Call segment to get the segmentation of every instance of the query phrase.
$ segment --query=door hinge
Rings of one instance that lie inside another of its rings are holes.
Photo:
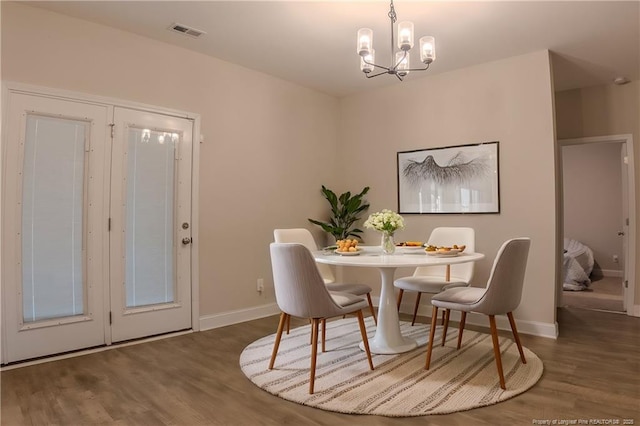
[[[111,138],[114,138],[115,134],[115,123],[110,123],[109,125],[111,128]]]
[[[108,231],[111,231],[111,218],[108,218]]]
[[[627,288],[628,288],[628,280],[625,280],[624,283],[624,287]]]
[[[109,324],[112,325],[112,313],[110,310],[109,315]]]

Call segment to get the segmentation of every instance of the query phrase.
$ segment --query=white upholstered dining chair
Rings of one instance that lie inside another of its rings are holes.
[[[329,292],[326,287],[310,252],[304,245],[292,243],[271,243],[270,249],[276,300],[281,312],[280,319],[270,362],[269,369],[273,369],[285,324],[290,316],[310,319],[312,326],[312,334],[309,394],[313,394],[314,388],[317,353],[319,324],[328,318],[350,314],[354,314],[358,317],[359,326],[370,369],[374,369],[368,342],[362,309],[367,307],[366,301],[361,297],[349,293]]]
[[[414,326],[422,293],[436,294],[448,288],[468,286],[473,276],[475,261],[461,264],[417,267],[412,276],[399,278],[394,281],[394,287],[399,289],[397,304],[400,310],[402,298],[405,291],[417,292],[412,322]],[[439,227],[432,230],[427,244],[440,247],[440,246],[465,245],[464,253],[475,253],[475,232],[473,228],[463,227]],[[446,271],[450,266],[449,275]]]
[[[374,321],[377,325],[377,319],[375,309],[372,302],[371,295],[372,288],[368,285],[355,283],[337,283],[334,275],[330,266],[325,264],[315,263],[326,286],[329,291],[334,291],[350,293],[359,296],[366,296],[370,311]],[[318,247],[310,231],[304,228],[291,228],[287,229],[274,229],[274,241],[277,243],[296,243],[304,245],[310,251],[317,251]]]
[[[462,336],[467,312],[475,312],[485,314],[489,317],[495,359],[501,388],[506,389],[503,371],[498,337],[495,319],[495,315],[507,314],[522,363],[526,365],[526,361],[513,316],[513,312],[520,304],[524,279],[531,240],[525,237],[507,240],[501,247],[496,255],[486,288],[467,287],[461,288],[451,288],[433,296],[431,300],[433,312],[425,368],[429,370],[437,319],[438,307],[446,310],[442,341],[442,347],[445,343],[450,310],[456,310],[461,311],[457,349],[461,346]]]

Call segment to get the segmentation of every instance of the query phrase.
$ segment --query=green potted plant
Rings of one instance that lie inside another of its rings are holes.
[[[345,192],[338,197],[334,192],[322,185],[322,193],[329,203],[331,207],[331,217],[328,223],[312,219],[307,219],[312,223],[321,227],[325,231],[333,236],[336,241],[352,237],[361,239],[360,235],[363,231],[354,227],[356,222],[360,219],[360,214],[369,208],[369,204],[363,200],[364,195],[369,191],[369,187],[365,187],[360,193],[352,196],[350,192]]]

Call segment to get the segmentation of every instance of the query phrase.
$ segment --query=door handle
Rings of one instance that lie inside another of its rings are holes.
[[[182,240],[182,244],[185,245],[187,245],[191,243],[192,241],[193,240],[189,237],[184,237]]]
[[[617,234],[619,236],[624,236],[625,234],[624,232],[620,231],[618,231]]]

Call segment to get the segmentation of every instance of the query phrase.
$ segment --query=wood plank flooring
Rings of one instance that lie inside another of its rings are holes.
[[[348,415],[324,411],[285,401],[262,391],[245,378],[238,366],[239,355],[245,346],[258,338],[276,332],[277,316],[213,330],[185,335],[1,372],[1,425],[303,425],[532,425],[536,420],[591,421],[632,419],[635,425],[640,425],[640,319],[616,314],[575,309],[559,309],[561,334],[558,340],[522,335],[522,343],[536,353],[545,363],[544,377],[530,391],[497,405],[446,415],[411,418],[394,418]]]
[[[603,277],[591,283],[590,287],[582,291],[563,291],[561,306],[573,308],[593,309],[617,312],[624,312],[622,278],[618,277]]]

